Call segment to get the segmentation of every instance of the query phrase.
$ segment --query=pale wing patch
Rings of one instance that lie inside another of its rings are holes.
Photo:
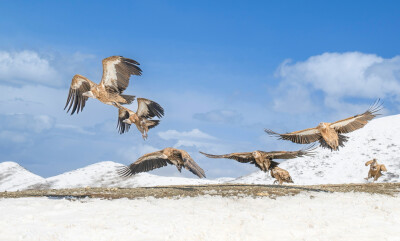
[[[379,111],[383,108],[383,103],[381,103],[379,99],[367,110],[367,111],[362,114],[351,117],[332,123],[331,126],[333,128],[339,133],[348,133],[354,131],[363,127],[371,120],[377,116]]]
[[[138,104],[137,115],[144,118],[152,118],[156,116],[159,118],[161,118],[164,114],[164,109],[157,103],[153,101],[143,98],[138,98],[137,100]]]
[[[308,129],[302,130],[284,134],[280,134],[268,129],[265,129],[265,132],[273,136],[278,136],[280,140],[281,139],[285,140],[289,140],[296,143],[303,144],[308,144],[319,140],[322,136],[320,132],[317,128],[310,128]]]

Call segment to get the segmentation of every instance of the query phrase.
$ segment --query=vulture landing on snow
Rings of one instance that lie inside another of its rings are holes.
[[[370,165],[370,169],[368,173],[368,177],[364,179],[368,180],[370,178],[374,178],[374,181],[377,181],[380,176],[382,176],[382,171],[387,171],[386,166],[382,164],[378,164],[376,159],[375,158],[365,163],[365,167],[366,166]]]
[[[278,139],[289,140],[295,143],[306,144],[314,142],[319,141],[321,146],[333,150],[338,150],[340,145],[340,147],[343,147],[348,138],[342,134],[351,132],[361,128],[365,126],[368,122],[378,115],[380,115],[376,113],[382,109],[382,104],[379,99],[366,111],[362,114],[361,114],[331,123],[322,122],[316,127],[284,134],[280,134],[268,129],[265,129],[265,132],[271,135],[280,137]]]
[[[277,167],[272,168],[271,171],[271,176],[277,180],[274,181],[274,185],[275,183],[279,183],[279,185],[282,185],[283,182],[292,183],[293,183],[293,181],[288,171],[285,170],[276,166]]]
[[[305,156],[309,156],[313,155],[313,150],[315,150],[315,146],[311,146],[301,150],[295,151],[274,151],[270,152],[258,151],[250,152],[234,153],[222,155],[215,155],[199,152],[209,158],[224,158],[233,159],[239,162],[244,163],[248,163],[256,165],[260,169],[265,172],[267,172],[280,164],[277,162],[273,161],[273,159],[292,159],[298,157]]]
[[[122,168],[118,171],[119,175],[125,177],[133,175],[141,172],[145,172],[150,171],[154,169],[160,168],[169,165],[167,164],[175,165],[180,172],[183,167],[199,177],[200,178],[206,178],[205,173],[203,169],[197,165],[197,164],[190,156],[186,151],[168,147],[162,150],[146,154],[141,157],[136,161],[127,167]]]
[[[128,132],[131,124],[135,124],[137,128],[142,134],[143,139],[147,139],[147,133],[149,129],[153,128],[159,124],[159,120],[149,120],[156,116],[160,119],[164,114],[164,109],[157,103],[153,101],[143,98],[137,98],[138,106],[136,113],[127,108],[120,106],[116,106],[119,108],[118,117],[118,121],[117,128],[119,128],[119,133],[122,134]]]
[[[142,70],[138,67],[139,63],[134,60],[122,57],[123,56],[112,56],[107,58],[103,59],[102,63],[103,67],[103,73],[101,81],[99,85],[80,75],[75,75],[72,80],[67,101],[64,109],[68,108],[67,112],[69,112],[72,107],[71,115],[80,111],[82,111],[89,97],[97,99],[103,103],[110,105],[120,104],[129,104],[133,102],[136,96],[126,95],[122,94],[129,84],[129,79],[131,75],[141,75]]]

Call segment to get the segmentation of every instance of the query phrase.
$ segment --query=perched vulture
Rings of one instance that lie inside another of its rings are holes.
[[[127,108],[120,106],[119,107],[117,128],[119,129],[119,133],[122,134],[128,132],[131,124],[135,124],[137,128],[142,134],[143,139],[146,139],[148,130],[158,125],[160,120],[149,120],[156,116],[160,119],[164,114],[164,109],[157,103],[153,101],[143,98],[137,98],[138,106],[136,113]]]
[[[370,165],[370,169],[368,173],[368,177],[364,179],[368,180],[370,178],[374,178],[374,181],[377,181],[380,176],[382,176],[382,171],[387,171],[386,166],[382,164],[378,164],[376,159],[375,158],[365,163],[365,167],[366,166]]]
[[[199,177],[200,178],[206,178],[205,173],[203,169],[197,165],[197,164],[190,156],[186,151],[168,147],[162,150],[146,154],[139,158],[138,160],[126,167],[121,168],[118,172],[120,176],[127,177],[141,172],[145,172],[150,171],[154,169],[160,168],[169,165],[167,164],[175,165],[180,172],[183,167]]]
[[[368,122],[378,115],[377,113],[383,108],[381,103],[379,99],[366,111],[362,114],[356,115],[352,117],[334,122],[335,123],[328,123],[322,122],[316,127],[284,134],[280,134],[268,129],[265,129],[265,132],[273,136],[277,136],[281,139],[285,140],[289,140],[295,143],[306,144],[314,142],[319,141],[321,146],[333,150],[338,150],[339,146],[343,147],[345,142],[347,141],[348,137],[343,135],[343,134],[351,132],[361,128],[365,126]]]
[[[274,182],[274,184],[278,182],[280,186],[283,182],[292,183],[293,183],[293,181],[288,171],[285,170],[276,166],[277,167],[272,168],[271,171],[271,176],[276,179]]]
[[[66,104],[64,109],[68,108],[67,112],[69,112],[72,107],[71,115],[80,111],[82,111],[89,97],[97,99],[103,103],[110,105],[115,105],[116,102],[118,105],[125,104],[129,104],[133,102],[136,96],[122,94],[129,84],[129,79],[131,75],[141,75],[142,70],[138,67],[139,63],[134,60],[122,57],[123,56],[112,56],[107,58],[103,59],[102,63],[103,67],[103,73],[101,81],[99,84],[95,83],[83,76],[79,75],[75,75],[72,80]]]
[[[313,155],[313,150],[316,149],[313,145],[304,149],[296,151],[275,151],[269,152],[259,151],[236,153],[221,155],[215,155],[199,152],[209,158],[224,158],[233,159],[239,162],[244,163],[249,163],[255,165],[263,171],[266,172],[276,167],[279,163],[272,160],[275,159],[292,159],[298,157],[305,156],[309,156]]]

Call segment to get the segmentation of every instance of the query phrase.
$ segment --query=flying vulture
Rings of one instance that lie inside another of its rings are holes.
[[[82,111],[89,97],[97,99],[103,103],[110,105],[115,105],[116,102],[118,105],[125,104],[129,104],[133,102],[136,96],[122,94],[129,84],[129,79],[131,75],[141,75],[142,70],[138,67],[139,63],[134,60],[122,57],[123,56],[112,56],[102,60],[103,70],[102,78],[99,84],[95,83],[83,76],[79,75],[75,75],[72,80],[66,104],[64,109],[68,108],[67,112],[69,112],[72,107],[71,115],[80,111]]]
[[[288,171],[285,170],[276,166],[277,167],[272,168],[270,172],[271,172],[271,176],[276,179],[274,182],[274,184],[278,182],[281,186],[283,182],[292,183],[293,183],[293,181]]]
[[[141,157],[136,161],[128,166],[129,167],[124,167],[118,170],[119,175],[125,177],[131,176],[138,173],[150,171],[154,169],[160,168],[169,165],[167,164],[175,165],[180,172],[183,167],[199,177],[200,178],[206,178],[205,173],[203,169],[197,165],[197,164],[190,156],[186,151],[169,147],[162,150],[146,154]]]
[[[304,149],[296,151],[275,151],[269,152],[259,151],[236,153],[221,155],[215,155],[199,152],[209,158],[224,158],[233,159],[239,162],[244,163],[248,163],[256,165],[260,169],[265,172],[267,172],[272,169],[281,164],[272,160],[275,159],[292,159],[297,157],[306,156],[311,156],[314,154],[313,150],[317,149],[312,145]]]
[[[387,171],[386,166],[382,164],[378,164],[376,159],[375,158],[365,163],[365,167],[366,166],[370,165],[370,169],[368,173],[368,177],[364,179],[368,180],[370,178],[374,178],[374,181],[377,181],[380,176],[382,176],[382,171]]]
[[[265,129],[265,132],[273,136],[277,136],[281,139],[285,140],[289,140],[295,143],[304,144],[308,144],[314,142],[319,141],[321,146],[333,150],[338,150],[339,146],[343,147],[345,142],[348,140],[348,137],[342,134],[348,133],[354,131],[363,127],[371,120],[379,114],[377,114],[383,107],[383,106],[379,99],[366,111],[362,114],[361,114],[331,123],[322,122],[316,127],[284,134],[280,134],[268,129]]]
[[[146,139],[148,130],[158,125],[160,120],[149,120],[156,116],[160,119],[164,114],[164,109],[157,103],[153,101],[143,98],[137,98],[138,106],[136,113],[127,108],[118,105],[119,110],[118,115],[118,121],[117,128],[119,129],[119,133],[122,134],[128,132],[131,124],[135,124],[137,128],[142,134],[143,139]]]

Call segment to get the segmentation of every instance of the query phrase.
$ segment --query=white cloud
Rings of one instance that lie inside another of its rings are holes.
[[[61,80],[59,75],[55,69],[51,66],[49,60],[42,57],[37,53],[33,51],[26,51],[14,52],[0,51],[0,81],[19,85],[24,84],[43,84],[53,86],[61,86]]]
[[[203,132],[198,129],[193,129],[193,130],[185,132],[186,131],[181,132],[174,130],[169,130],[162,132],[160,132],[158,133],[159,137],[165,140],[175,140],[184,139],[188,140],[195,139],[209,139],[211,140],[216,139],[216,138],[208,134]]]
[[[28,141],[28,137],[24,134],[22,133],[5,130],[4,131],[0,131],[0,141],[5,141],[5,143],[7,143],[11,142],[17,144],[19,144],[24,143]]]
[[[242,121],[243,120],[243,116],[241,114],[234,110],[227,110],[221,109],[223,110],[214,110],[204,113],[197,113],[192,116],[196,119],[204,121],[220,123],[237,123]]]
[[[308,58],[306,61],[293,63],[287,60],[283,62],[276,72],[276,76],[282,80],[279,87],[280,95],[275,98],[275,109],[279,111],[282,108],[288,108],[292,106],[291,110],[295,111],[302,107],[308,110],[313,95],[317,95],[319,91],[324,97],[325,105],[336,109],[336,104],[340,99],[349,98],[367,98],[371,99],[397,96],[400,91],[400,56],[396,56],[390,59],[386,59],[373,54],[366,54],[358,52],[348,52],[346,53],[326,53]]]
[[[10,114],[6,115],[1,115],[1,124],[4,129],[9,130],[29,131],[30,132],[40,133],[53,127],[55,122],[54,118],[46,115],[39,115],[19,114]]]

